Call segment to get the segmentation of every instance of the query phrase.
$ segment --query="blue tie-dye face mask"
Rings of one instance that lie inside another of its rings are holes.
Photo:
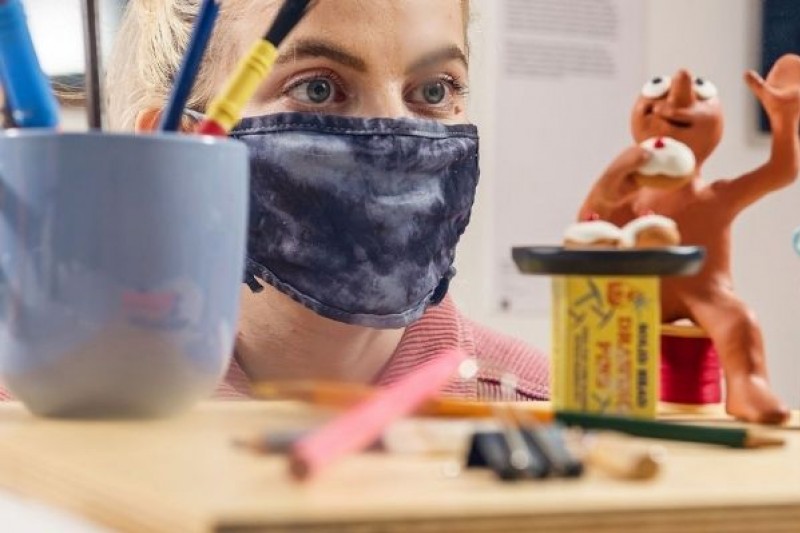
[[[453,265],[456,245],[469,221],[479,175],[477,129],[471,125],[446,126],[438,122],[408,119],[369,119],[298,113],[287,113],[244,119],[230,135],[249,145],[252,165],[250,221],[246,281],[254,292],[262,289],[259,278],[324,317],[342,322],[377,328],[401,328],[420,318],[427,307],[442,301],[454,272]]]

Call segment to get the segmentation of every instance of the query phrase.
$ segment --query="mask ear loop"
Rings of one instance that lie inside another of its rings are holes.
[[[456,273],[456,269],[451,266],[448,271],[442,278],[430,297],[429,303],[433,306],[439,305],[445,298],[449,290],[450,283]]]

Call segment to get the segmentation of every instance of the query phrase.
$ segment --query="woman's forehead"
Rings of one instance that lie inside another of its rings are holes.
[[[335,42],[343,48],[354,49],[367,56],[384,57],[387,51],[392,50],[394,56],[403,55],[411,57],[428,52],[433,47],[453,45],[466,50],[466,24],[463,0],[317,0],[315,6],[286,42],[285,48],[289,48],[293,40],[322,39]],[[232,19],[232,37],[243,50],[266,31],[281,3],[275,0],[234,0],[229,6],[228,14]]]

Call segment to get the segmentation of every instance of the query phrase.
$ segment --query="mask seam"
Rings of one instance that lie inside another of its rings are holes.
[[[355,135],[400,135],[439,139],[460,138],[479,139],[479,134],[475,125],[466,123],[464,124],[448,125],[436,123],[435,127],[443,129],[445,131],[430,131],[404,125],[397,125],[387,124],[384,120],[398,120],[396,119],[369,119],[382,121],[374,130],[323,125],[313,122],[320,120],[320,115],[304,116],[304,120],[265,126],[257,126],[250,128],[232,130],[231,136],[276,132],[296,128],[302,131],[309,131],[339,133],[347,133]],[[185,113],[197,120],[205,119],[205,114],[192,109],[184,109]],[[351,119],[354,117],[342,117],[334,115],[322,115],[322,120],[337,119]],[[281,112],[273,115],[264,115],[268,117],[285,115]],[[250,118],[258,119],[260,117],[247,117],[242,120]]]
[[[434,132],[416,129],[384,127],[373,130],[361,128],[350,128],[330,126],[323,126],[305,123],[289,123],[270,126],[261,126],[243,129],[236,129],[230,134],[233,136],[249,134],[260,134],[283,131],[289,129],[296,129],[300,131],[307,131],[333,133],[346,133],[356,135],[401,135],[439,139],[463,138],[474,139],[480,138],[476,132],[453,130]]]

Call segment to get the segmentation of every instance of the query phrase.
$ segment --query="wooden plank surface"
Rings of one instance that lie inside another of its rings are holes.
[[[468,471],[456,477],[446,474],[453,458],[371,454],[349,458],[306,486],[290,481],[283,458],[256,456],[231,444],[237,437],[249,437],[263,430],[301,428],[321,418],[319,414],[292,403],[230,402],[205,404],[179,419],[142,422],[52,421],[32,417],[18,404],[0,405],[0,486],[76,512],[102,524],[123,531],[288,530],[373,529],[423,532],[447,527],[458,531],[551,530],[578,532],[692,532],[797,531],[800,527],[800,433],[795,429],[782,430],[789,442],[785,448],[758,450],[734,450],[678,443],[665,445],[669,454],[664,473],[654,481],[643,483],[614,481],[592,473],[583,479],[500,484],[486,471]]]

